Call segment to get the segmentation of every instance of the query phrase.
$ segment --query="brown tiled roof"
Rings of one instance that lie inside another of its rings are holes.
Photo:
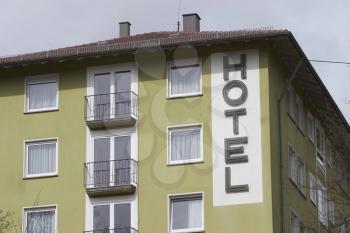
[[[62,59],[72,59],[80,57],[86,57],[94,55],[100,55],[131,51],[137,49],[150,48],[160,46],[171,46],[188,43],[192,44],[201,43],[211,43],[224,40],[235,40],[256,39],[280,35],[287,35],[292,33],[286,30],[277,30],[257,29],[255,30],[220,31],[200,32],[154,32],[134,35],[129,37],[119,38],[109,40],[69,47],[39,52],[25,54],[0,58],[0,67],[14,66],[39,62],[54,61]]]

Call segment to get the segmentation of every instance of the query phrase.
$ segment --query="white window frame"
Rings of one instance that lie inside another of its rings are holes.
[[[315,119],[311,113],[309,111],[308,113],[308,118],[307,122],[308,128],[308,136],[310,140],[312,143],[313,144],[315,145]],[[310,120],[311,120],[313,125],[312,125],[310,129]],[[310,130],[312,130],[312,135],[309,134],[311,134]]]
[[[173,194],[169,194],[167,198],[168,205],[168,212],[167,210],[168,216],[168,229],[169,233],[185,233],[192,232],[190,233],[200,232],[204,232],[205,230],[205,220],[204,216],[205,211],[204,198],[204,192],[195,192],[191,193],[187,193]],[[188,198],[189,199],[197,197],[198,197],[201,196],[202,200],[202,211],[201,215],[202,219],[202,227],[198,228],[176,230],[172,230],[172,200],[180,199],[184,199]]]
[[[170,165],[176,165],[187,164],[200,163],[204,161],[203,154],[203,123],[197,123],[193,124],[181,125],[168,126],[167,129],[167,164]],[[180,132],[181,129],[187,129],[195,128],[199,128],[200,130],[200,157],[196,159],[180,160],[176,161],[172,161],[171,158],[171,131],[178,131],[176,130],[177,128]]]
[[[200,59],[183,59],[179,60],[167,62],[167,98],[169,99],[173,98],[190,97],[198,96],[203,95],[202,84],[203,75],[202,74],[202,60]],[[171,76],[171,68],[174,67],[191,66],[195,66],[197,65],[199,66],[200,74],[200,88],[199,92],[195,92],[180,94],[171,94],[171,84],[170,80]]]
[[[331,199],[328,203],[328,214],[329,222],[333,225],[335,225],[335,205],[333,201]]]
[[[92,198],[88,198],[86,205],[85,218],[85,231],[89,231],[94,230],[93,227],[93,210],[94,206],[109,205],[110,209],[110,219],[109,223],[110,227],[114,227],[114,205],[117,204],[121,204],[130,203],[131,205],[131,214],[130,218],[131,222],[130,227],[136,229],[134,230],[138,230],[138,201],[136,195],[127,195],[125,196],[114,196],[108,197]]]
[[[43,177],[47,177],[58,176],[58,161],[59,151],[58,149],[59,141],[57,137],[53,137],[55,138],[45,138],[41,139],[25,140],[24,143],[24,157],[23,162],[24,160],[23,173],[23,178],[26,179]],[[35,145],[48,144],[52,144],[52,142],[55,142],[56,146],[56,152],[55,171],[53,172],[48,173],[44,173],[29,175],[28,172],[28,148],[27,150],[28,144]]]
[[[114,79],[116,73],[125,72],[131,72],[131,85],[130,90],[138,97],[138,71],[137,66],[133,63],[122,63],[120,64],[105,65],[97,66],[92,66],[87,68],[87,97],[95,94],[94,80],[96,75],[109,73],[110,85],[110,93],[106,94],[115,93],[115,86]],[[133,113],[130,114],[137,120],[138,107],[136,107],[136,115]],[[136,105],[138,100],[134,100],[134,98],[131,98],[131,105],[135,104],[134,101],[136,101]],[[111,116],[114,116],[114,112],[111,105]],[[88,121],[95,120],[90,115]],[[111,97],[111,102],[113,102],[113,94]],[[91,103],[93,105],[93,99]]]
[[[22,227],[22,232],[24,233],[28,232],[26,231],[27,223],[27,213],[32,212],[39,212],[52,211],[53,209],[55,216],[55,233],[57,232],[58,210],[58,205],[56,204],[52,205],[35,206],[25,207],[24,207],[22,211],[23,224]]]
[[[333,153],[334,153],[332,145],[328,138],[326,136],[325,143],[325,152],[326,162],[331,169],[333,166]]]
[[[297,180],[298,188],[302,194],[306,197],[306,165],[304,161],[300,158],[298,158],[297,161]],[[300,176],[300,167],[303,166],[303,177]],[[303,180],[303,184],[301,184],[301,179]]]
[[[296,124],[299,130],[304,134],[305,124],[305,119],[304,121],[305,115],[304,105],[302,100],[297,94],[296,96],[295,113]],[[297,112],[297,104],[299,109]]]
[[[288,90],[288,114],[293,121],[295,122],[296,120],[296,94],[293,87],[289,87]]]
[[[318,179],[317,184],[317,189],[318,193],[317,197],[318,197],[318,219],[319,221],[322,225],[327,227],[328,225],[328,208],[327,193],[326,189],[323,183]],[[325,210],[320,209],[324,206]],[[325,219],[320,219],[323,218]]]
[[[298,233],[300,233],[299,230],[300,228],[299,223],[300,225],[299,217],[295,211],[291,208],[290,209],[289,213],[290,211],[290,232],[293,233],[292,228],[292,216],[293,214],[296,219],[297,221],[297,229]]]
[[[292,182],[294,184],[298,186],[298,158],[296,154],[296,152],[293,146],[289,143],[288,144],[288,168],[289,178]],[[292,167],[291,158],[293,159],[296,171],[296,177],[292,176],[294,175],[292,172]],[[291,154],[290,154],[290,150],[291,150],[295,153]]]
[[[312,174],[314,173],[309,172],[309,178],[310,194],[310,199],[312,203],[316,206],[317,204],[317,183],[316,176]],[[313,180],[313,188],[311,185],[311,180]]]
[[[323,128],[318,120],[315,120],[315,138],[316,156],[316,162],[319,166],[325,173],[326,169],[326,164],[325,147],[325,134]],[[323,148],[320,148],[318,147],[317,134],[317,129],[318,129],[322,136],[321,139],[322,140],[321,145],[322,143],[321,147],[323,146]],[[319,153],[321,157],[322,155],[323,161],[321,159],[318,155],[318,153]]]
[[[24,112],[26,113],[45,112],[51,111],[55,111],[59,109],[59,76],[58,72],[53,74],[47,74],[41,75],[29,76],[25,77],[25,85],[24,89],[25,89],[24,101],[25,103],[24,108]],[[42,83],[50,83],[55,82],[52,80],[55,80],[57,84],[56,97],[56,105],[53,107],[46,108],[30,109],[29,106],[29,101],[30,97],[28,93],[28,86],[29,84]],[[39,79],[36,82],[35,79]],[[30,79],[34,79],[30,81],[29,82]]]

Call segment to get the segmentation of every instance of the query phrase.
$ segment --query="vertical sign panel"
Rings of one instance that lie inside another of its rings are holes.
[[[212,89],[212,146],[213,168],[213,202],[214,206],[220,206],[240,204],[257,203],[262,202],[263,198],[262,175],[262,161],[260,95],[259,56],[257,50],[242,51],[227,53],[217,53],[211,55],[211,67],[212,77],[211,81]]]

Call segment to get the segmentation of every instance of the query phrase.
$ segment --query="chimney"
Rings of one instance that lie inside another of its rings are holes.
[[[200,21],[201,19],[197,13],[193,13],[189,14],[183,14],[183,31],[186,32],[200,32]]]
[[[119,25],[119,37],[129,37],[130,35],[130,28],[131,24],[128,22],[120,22]]]

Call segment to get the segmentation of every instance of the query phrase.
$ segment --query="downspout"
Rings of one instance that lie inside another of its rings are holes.
[[[298,71],[303,61],[302,57],[298,62],[283,91],[279,98],[277,100],[277,104],[278,112],[277,110],[278,116],[278,131],[279,149],[280,169],[280,194],[281,198],[280,209],[281,215],[280,213],[281,225],[281,233],[285,233],[284,216],[284,189],[283,191],[284,183],[284,178],[283,176],[284,172],[283,168],[284,168],[283,164],[283,160],[282,135],[281,114],[281,103],[288,89],[291,85],[292,81],[295,79],[297,71]]]

